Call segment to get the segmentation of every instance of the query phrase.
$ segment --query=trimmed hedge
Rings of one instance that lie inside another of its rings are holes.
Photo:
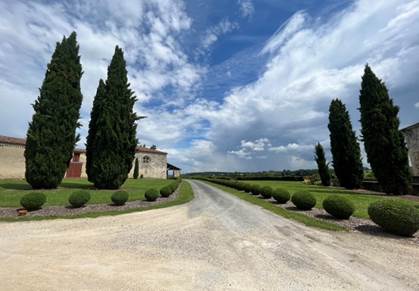
[[[279,203],[281,204],[285,204],[286,203],[290,200],[291,196],[289,192],[290,191],[284,190],[286,189],[276,188],[272,193],[273,198]]]
[[[68,201],[70,205],[74,208],[79,208],[85,205],[91,198],[90,192],[81,190],[82,191],[77,191],[72,193],[69,197]]]
[[[169,197],[173,192],[173,190],[171,186],[169,185],[170,186],[166,186],[160,189],[160,195],[163,197]]]
[[[159,191],[153,188],[149,189],[145,192],[145,197],[147,201],[155,201],[159,196]]]
[[[339,219],[349,219],[352,214],[354,213],[355,209],[353,202],[346,198],[341,196],[335,195],[331,195],[333,196],[328,196],[323,202],[323,208],[330,214],[335,217]]]
[[[128,192],[121,190],[119,191],[117,191],[112,194],[111,199],[114,205],[121,206],[125,204],[128,200],[129,196]]]
[[[316,199],[315,198],[310,192],[304,191],[300,191],[293,194],[291,200],[292,202],[298,209],[303,210],[310,210],[314,207],[316,203]]]
[[[32,211],[40,209],[46,202],[47,200],[45,194],[38,192],[34,192],[26,194],[20,199],[20,203],[22,207],[29,211]]]
[[[273,189],[269,186],[265,186],[261,188],[261,192],[260,194],[264,197],[262,198],[269,199],[273,196],[272,195]]]
[[[251,192],[253,195],[257,195],[261,194],[261,187],[259,185],[253,184],[251,186]]]
[[[385,200],[381,200],[370,204],[368,208],[368,213],[372,221],[383,228],[386,231],[393,234],[404,236],[411,236],[419,230],[419,210],[408,202],[394,199],[387,199]]]

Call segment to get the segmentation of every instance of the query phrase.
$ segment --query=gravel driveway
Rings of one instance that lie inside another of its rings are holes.
[[[103,290],[225,290],[304,290],[308,289],[329,290],[345,289],[384,290],[419,290],[419,249],[417,245],[403,243],[396,239],[371,236],[355,233],[339,233],[316,230],[282,218],[198,181],[191,181],[196,198],[188,204],[162,209],[110,217],[90,219],[59,220],[0,224],[0,290],[84,290],[88,289]]]

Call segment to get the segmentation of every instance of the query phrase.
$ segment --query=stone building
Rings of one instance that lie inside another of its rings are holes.
[[[0,135],[0,179],[11,178],[24,178],[25,174],[25,162],[24,153],[26,140],[21,138],[17,138]],[[159,178],[166,179],[168,176],[168,170],[173,171],[173,176],[177,177],[180,176],[180,169],[167,163],[167,153],[158,150],[154,148],[138,147],[135,156],[139,161],[139,176],[145,178]],[[75,149],[66,174],[66,177],[73,178],[87,177],[85,166],[86,162],[86,154],[84,149]],[[133,177],[134,164],[128,177]]]
[[[415,124],[414,124],[403,129],[401,131],[404,135],[406,143],[408,148],[409,164],[411,168],[412,172],[414,176],[419,176],[419,122]]]

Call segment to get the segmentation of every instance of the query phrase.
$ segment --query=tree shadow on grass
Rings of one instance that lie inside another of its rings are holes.
[[[11,182],[0,182],[0,188],[11,190],[21,190],[19,191],[26,190],[33,190],[29,183],[23,182],[20,183],[16,182],[17,183]],[[91,190],[95,189],[94,185],[81,183],[73,182],[62,182],[58,187],[58,189],[87,189]],[[57,190],[55,189],[43,189],[46,190]],[[39,190],[44,190],[42,189],[36,189]]]
[[[12,190],[32,190],[32,188],[29,184],[23,183],[15,183],[8,182],[4,183],[0,183],[0,187],[5,189]]]

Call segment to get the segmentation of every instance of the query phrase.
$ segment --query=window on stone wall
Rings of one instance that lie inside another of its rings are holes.
[[[144,156],[143,159],[143,163],[149,163],[151,160],[149,156]]]

